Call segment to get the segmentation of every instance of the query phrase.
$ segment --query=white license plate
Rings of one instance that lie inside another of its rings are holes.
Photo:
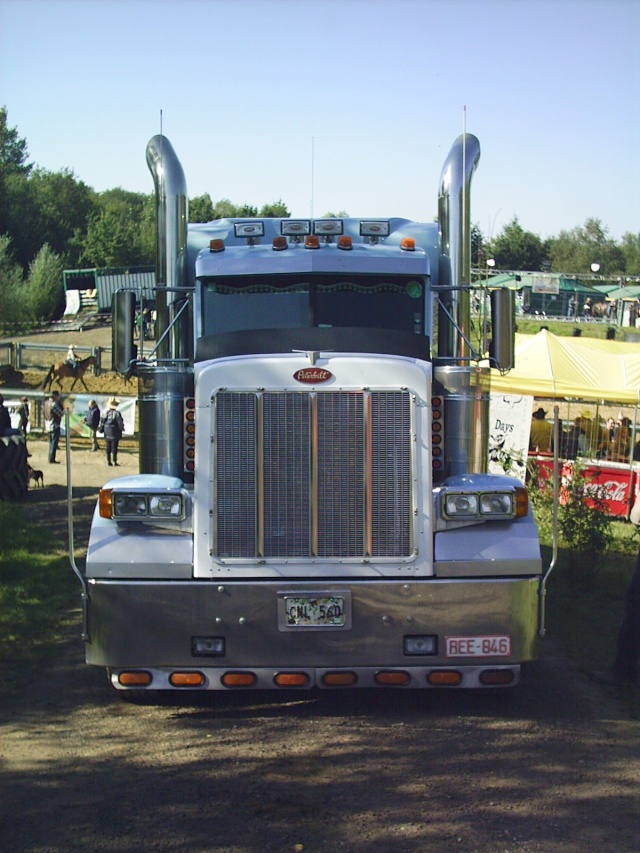
[[[445,653],[447,657],[508,657],[511,653],[511,637],[507,635],[490,635],[488,636],[467,636],[445,637]]]
[[[337,596],[313,597],[294,597],[284,596],[284,623],[286,628],[305,627],[343,627],[345,623],[345,601],[343,597]]]

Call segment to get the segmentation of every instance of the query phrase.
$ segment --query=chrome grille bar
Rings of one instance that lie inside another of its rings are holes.
[[[314,392],[301,391],[233,392],[222,390],[215,395],[214,518],[214,556],[218,558],[268,559],[272,558],[329,559],[408,558],[412,553],[411,405],[408,391],[360,391]]]

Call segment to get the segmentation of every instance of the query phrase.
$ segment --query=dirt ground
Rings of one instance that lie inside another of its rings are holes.
[[[111,688],[103,671],[84,665],[78,605],[68,637],[56,648],[49,664],[31,672],[20,691],[0,688],[0,850],[12,853],[66,853],[70,851],[117,853],[336,853],[637,853],[640,849],[640,727],[637,691],[619,692],[596,686],[562,655],[551,634],[543,641],[541,660],[525,669],[521,686],[508,691],[399,691],[180,694],[148,705],[125,704]],[[103,452],[93,453],[75,441],[71,461],[77,558],[81,566],[98,489],[111,474],[137,473],[136,446],[122,448],[120,469],[107,468]],[[44,489],[31,489],[23,508],[59,542],[66,540],[66,464],[48,465],[46,441],[30,441],[31,465],[44,471]]]

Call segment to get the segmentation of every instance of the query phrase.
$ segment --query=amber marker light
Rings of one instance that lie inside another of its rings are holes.
[[[211,252],[219,252],[224,251],[225,247],[223,239],[211,239],[209,247]]]
[[[486,670],[480,673],[479,679],[481,684],[486,685],[504,685],[511,684],[515,677],[513,670],[502,670]]]
[[[415,238],[406,237],[401,239],[400,248],[405,251],[415,251]]]
[[[309,683],[309,679],[306,673],[300,672],[282,672],[276,674],[274,678],[274,683],[280,687],[304,687]]]
[[[352,238],[349,236],[339,236],[337,245],[339,249],[346,250],[352,250]]]
[[[152,678],[151,674],[146,671],[125,671],[118,674],[118,681],[121,685],[129,687],[143,687],[151,684]]]
[[[516,487],[515,492],[515,510],[516,508],[515,516],[516,518],[525,517],[528,515],[529,501],[528,492],[526,488],[522,487]]]
[[[249,687],[255,684],[257,680],[257,678],[255,674],[251,672],[226,672],[221,678],[221,683],[226,687],[232,688],[245,687]]]
[[[112,516],[112,489],[101,489],[99,495],[99,513],[100,517],[110,519]]]
[[[456,670],[439,670],[428,673],[427,680],[432,686],[458,686],[462,681],[462,674]]]
[[[288,242],[285,236],[277,236],[273,238],[272,245],[272,249],[275,251],[280,251],[288,249]]]
[[[319,236],[315,235],[310,235],[305,238],[305,248],[310,249],[318,249],[320,246]]]
[[[409,673],[404,671],[380,671],[375,674],[374,679],[377,684],[391,686],[403,686],[409,684],[411,680],[411,677]]]
[[[201,672],[191,671],[187,672],[174,672],[169,677],[169,683],[175,687],[196,687],[204,685],[205,677]]]
[[[357,682],[357,674],[348,670],[343,672],[328,672],[323,675],[322,682],[325,686],[338,687],[346,687],[355,685]]]

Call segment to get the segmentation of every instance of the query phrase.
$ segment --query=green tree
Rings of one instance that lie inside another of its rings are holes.
[[[26,140],[18,136],[17,128],[9,128],[7,121],[8,115],[6,107],[1,107],[0,112],[0,176],[5,176],[11,174],[21,174],[27,177],[33,166],[27,162],[28,152]]]
[[[291,215],[285,203],[280,198],[278,201],[263,205],[258,215],[263,218],[287,218]]]
[[[214,207],[210,195],[207,193],[189,200],[189,222],[194,223],[205,223],[214,219]]]
[[[517,217],[514,217],[496,238],[488,243],[485,252],[486,257],[493,257],[496,262],[496,268],[506,270],[524,270],[539,271],[547,257],[548,247],[538,236],[523,229],[519,223]]]
[[[34,209],[33,217],[37,223],[37,239],[32,240],[30,247],[32,254],[46,243],[51,250],[61,256],[68,266],[75,266],[77,258],[74,254],[70,241],[73,236],[86,231],[88,221],[97,209],[96,193],[76,177],[71,170],[50,172],[36,168],[29,180],[30,194]]]
[[[35,258],[30,265],[29,272],[25,286],[25,298],[29,319],[60,317],[63,312],[64,308],[63,265],[60,257],[51,249],[49,245],[45,243],[41,248]]]
[[[598,262],[600,275],[613,275],[625,273],[625,256],[623,250],[609,237],[608,230],[598,219],[589,218],[583,227],[576,227],[571,232],[563,231],[556,237],[550,240],[549,256],[551,261],[551,267],[554,272],[568,272],[587,273],[591,272],[591,265]]]
[[[237,208],[236,217],[243,218],[254,218],[258,216],[258,211],[256,207],[245,203]]]
[[[213,208],[213,214],[212,219],[234,218],[239,215],[237,206],[232,203],[229,199],[224,198],[216,202]]]
[[[620,247],[624,257],[625,271],[627,275],[640,275],[640,233],[636,234],[628,232],[623,235],[622,242]]]
[[[24,305],[23,294],[23,275],[21,267],[15,260],[11,251],[11,240],[9,235],[0,235],[0,316],[4,322],[13,322],[23,319],[22,313]]]
[[[96,197],[97,210],[89,219],[86,234],[76,233],[74,240],[77,253],[78,265],[88,267],[123,267],[149,265],[155,262],[155,208],[153,197],[116,188],[102,193]]]

